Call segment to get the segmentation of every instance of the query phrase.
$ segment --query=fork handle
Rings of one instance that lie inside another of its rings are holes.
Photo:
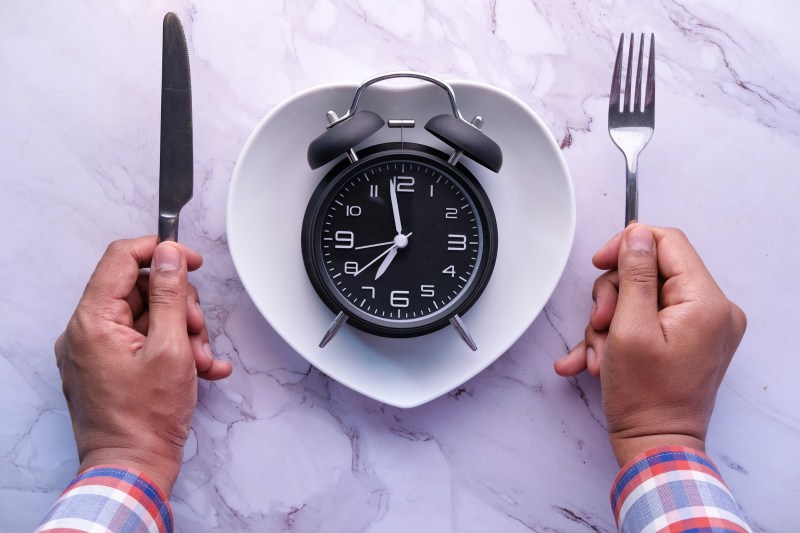
[[[626,196],[625,219],[625,226],[638,221],[638,153],[630,157],[626,157]]]

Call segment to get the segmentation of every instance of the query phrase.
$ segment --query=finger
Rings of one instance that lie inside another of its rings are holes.
[[[585,333],[586,359],[586,366],[590,375],[598,378],[601,374],[601,365],[604,355],[606,342],[608,335],[608,331],[597,331],[590,327],[587,327]]]
[[[566,355],[554,363],[554,369],[557,374],[564,377],[569,377],[574,376],[586,369],[586,346],[584,341],[582,341],[577,345]]]
[[[187,300],[187,333],[195,335],[205,331],[205,319],[199,303],[190,294]],[[132,327],[138,332],[145,336],[148,334],[150,313],[146,309],[133,319]],[[189,287],[191,291],[193,287],[190,283]]]
[[[592,329],[599,331],[604,331],[608,329],[613,318],[617,305],[619,285],[619,278],[617,269],[602,274],[595,282],[592,292],[592,297],[595,303],[590,316],[589,325]]]
[[[188,288],[187,309],[187,329],[190,334],[198,334],[205,331],[205,319],[202,309],[200,305],[198,292],[194,286],[189,284]]]
[[[698,254],[683,232],[674,228],[667,228],[651,227],[656,243],[656,247],[659,253],[659,267],[662,275],[668,278],[683,272],[707,272]],[[614,236],[593,256],[592,261],[596,268],[607,270],[615,269],[618,265],[618,256],[623,233]]]
[[[200,335],[192,335],[191,340],[192,348],[199,377],[210,381],[222,379],[228,377],[232,372],[232,366],[230,362],[215,359],[209,343],[207,333]]]
[[[87,285],[84,293],[85,297],[109,297],[115,299],[125,299],[130,293],[138,279],[139,269],[150,266],[157,241],[157,236],[148,236],[132,239],[117,240],[111,243],[99,262]],[[187,247],[179,245],[184,254],[188,270],[192,271],[198,269],[202,264],[202,256]]]
[[[714,281],[696,250],[682,231],[674,228],[653,228],[658,254],[658,260],[659,270],[664,278],[668,279],[685,274],[690,275],[694,280]]]
[[[654,234],[656,238],[659,270],[665,280],[661,292],[660,304],[665,308],[685,303],[706,300],[713,294],[723,297],[722,292],[703,263],[697,252],[683,232],[673,228],[655,229]]]
[[[210,381],[215,381],[229,377],[232,373],[232,364],[228,361],[224,361],[215,359],[211,368],[203,372],[198,372],[198,377]]]
[[[151,236],[134,239],[117,240],[110,244],[101,258],[87,285],[84,295],[88,297],[110,297],[116,299],[125,299],[134,287],[138,278],[139,269],[149,266],[156,243],[156,238]]]
[[[595,267],[602,270],[609,270],[616,269],[618,261],[620,244],[623,232],[620,232],[613,237],[596,252],[592,258],[592,262]]]
[[[207,371],[212,367],[214,359],[212,351],[210,347],[207,331],[204,331],[200,334],[194,335],[190,335],[190,341],[198,374]]]
[[[149,271],[140,268],[137,279],[134,287],[125,299],[128,304],[129,305],[134,322],[147,310],[147,296],[149,289],[148,281],[149,279]]]
[[[187,336],[187,308],[188,278],[186,261],[182,247],[173,242],[162,242],[156,247],[150,272],[148,301],[149,323],[148,336],[155,335],[164,339],[178,335]]]
[[[136,331],[145,336],[148,336],[150,314],[146,309],[141,315],[134,320],[132,326]]]
[[[647,336],[661,330],[658,318],[658,261],[656,253],[656,245],[653,233],[650,227],[640,224],[631,224],[624,231],[619,253],[619,296],[611,326],[642,332]]]

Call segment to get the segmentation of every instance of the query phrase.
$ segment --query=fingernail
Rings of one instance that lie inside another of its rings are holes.
[[[587,368],[591,368],[594,364],[596,359],[596,355],[594,349],[591,347],[587,347],[586,354],[587,352]]]
[[[652,231],[647,227],[642,225],[633,227],[627,234],[626,241],[628,249],[632,251],[645,251],[649,252],[653,250],[653,238]]]
[[[571,354],[571,351],[556,361],[556,363],[560,363],[568,359]]]
[[[153,263],[155,268],[160,271],[173,271],[180,268],[181,260],[180,251],[175,246],[168,244],[162,244],[157,247]]]
[[[207,357],[209,361],[213,361],[214,357],[209,343],[204,343],[203,347],[202,348],[204,353]]]

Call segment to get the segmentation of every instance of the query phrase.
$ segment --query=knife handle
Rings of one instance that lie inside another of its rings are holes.
[[[159,242],[168,241],[178,242],[179,215],[177,214],[159,214],[158,225],[158,232]]]

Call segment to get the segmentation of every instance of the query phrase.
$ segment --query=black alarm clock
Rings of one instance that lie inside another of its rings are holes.
[[[474,175],[459,160],[462,155],[497,173],[503,164],[501,148],[479,130],[484,120],[479,116],[468,122],[460,115],[453,89],[445,82],[420,73],[395,72],[368,79],[358,87],[350,109],[340,119],[333,110],[327,112],[328,129],[309,144],[307,156],[312,170],[342,157],[321,180],[309,202],[304,216],[301,241],[303,258],[308,277],[319,297],[337,315],[319,345],[323,348],[346,322],[362,331],[386,337],[411,337],[427,334],[451,324],[472,350],[478,349],[460,317],[474,304],[489,282],[498,250],[498,230],[489,198]],[[449,154],[420,143],[394,142],[370,145],[355,152],[355,148],[384,127],[400,129],[416,127],[415,121],[402,117],[390,117],[387,123],[373,111],[356,110],[364,90],[378,81],[401,77],[418,79],[440,86],[449,96],[452,113],[431,117],[424,129],[455,150]]]

